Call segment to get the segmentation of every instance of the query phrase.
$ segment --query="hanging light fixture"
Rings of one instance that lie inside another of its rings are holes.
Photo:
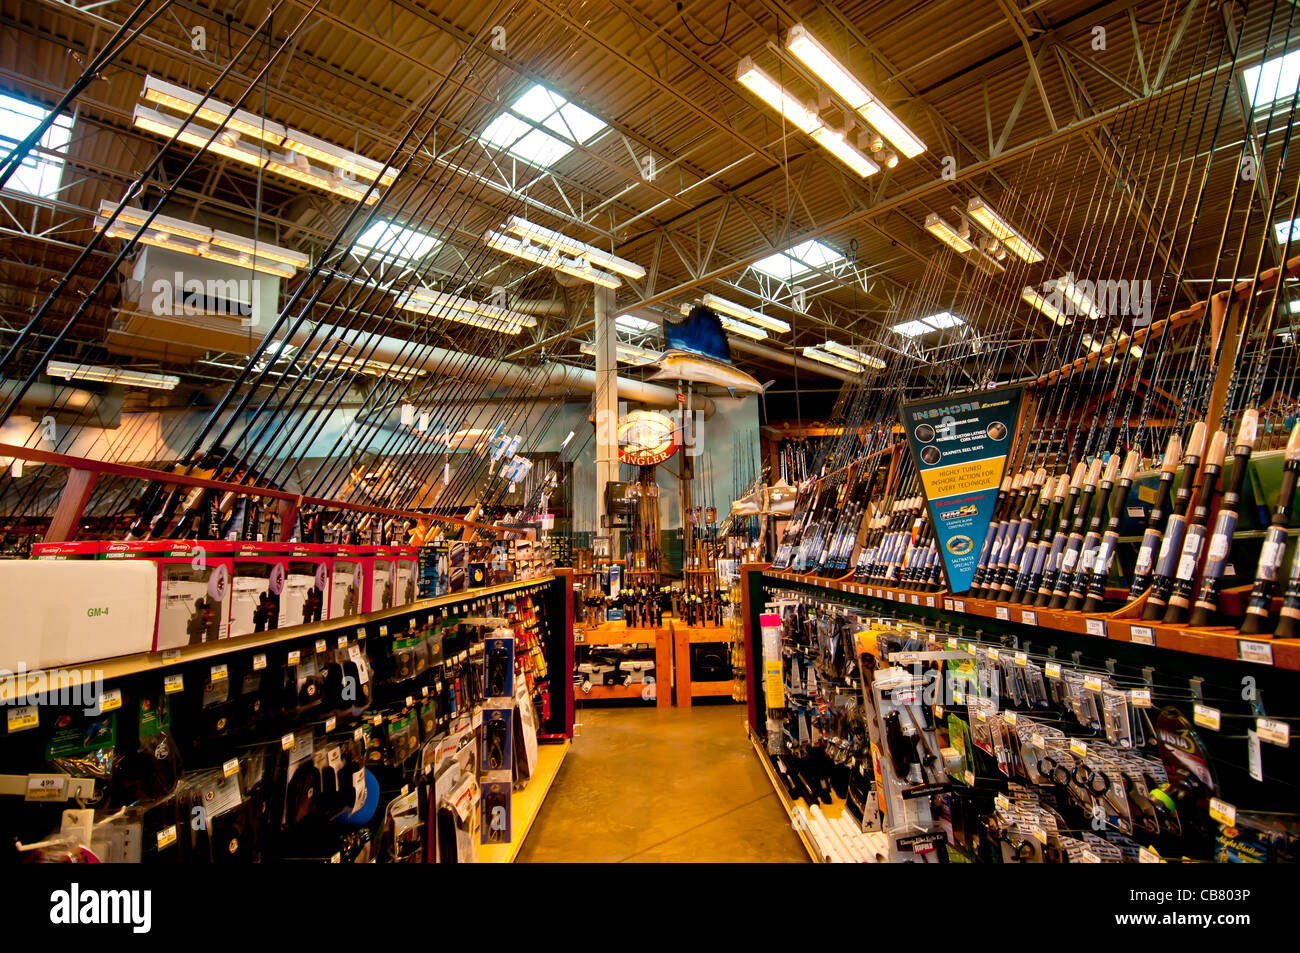
[[[967,214],[973,218],[1011,251],[1023,260],[1032,264],[1043,260],[1043,255],[1017,230],[988,205],[982,198],[974,197],[969,200],[967,206]]]

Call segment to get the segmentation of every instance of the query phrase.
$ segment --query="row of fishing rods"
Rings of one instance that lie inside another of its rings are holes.
[[[396,297],[382,313],[373,301],[384,292],[358,253],[348,275],[338,266],[355,248],[355,239],[344,244],[345,233],[359,235],[382,220],[435,224],[429,233],[442,243],[458,231],[487,185],[465,188],[458,170],[448,163],[441,181],[420,180],[398,203],[357,201],[336,235],[296,287],[230,387],[195,433],[181,414],[163,437],[163,445],[189,441],[183,472],[239,484],[278,486],[295,471],[303,452],[319,439],[339,402],[368,378],[363,374],[388,328],[399,324]],[[500,475],[501,455],[488,452],[470,455],[450,474],[451,434],[484,431],[497,441],[521,425],[528,412],[523,397],[550,380],[543,367],[534,366],[512,380],[511,391],[521,398],[491,411],[492,379],[485,373],[502,347],[489,335],[474,354],[451,353],[431,362],[442,324],[435,310],[420,332],[404,341],[391,364],[419,368],[430,382],[460,384],[451,400],[432,387],[427,399],[407,393],[409,382],[399,374],[379,376],[366,386],[356,417],[321,455],[323,461],[302,487],[305,495],[325,494],[347,485],[349,502],[362,495],[393,508],[431,510],[441,502],[479,498],[470,515],[496,506],[511,487]],[[216,510],[231,522],[237,503],[228,492],[216,505],[210,491],[192,492],[152,484],[139,501],[131,501],[129,487],[94,507],[115,517],[134,503],[138,512],[129,534],[132,538],[157,538],[177,531],[200,532],[201,512]],[[448,115],[431,113],[436,101],[456,102],[485,55],[488,43],[475,41],[463,51],[460,78],[453,86],[453,68],[430,93],[388,160],[402,185],[419,174],[410,166]],[[11,414],[26,389],[138,241],[130,239],[31,369],[19,390],[11,393],[3,416]],[[119,213],[113,213],[0,361],[1,370],[43,340],[36,330],[76,269],[98,245]],[[310,19],[314,6],[286,35],[276,51],[267,46],[266,60],[233,105],[240,108]],[[255,39],[269,29],[276,5],[222,71],[187,118],[192,120],[247,51],[256,56]],[[516,453],[533,451],[557,416],[562,400],[554,402],[510,447]],[[446,282],[449,287],[480,277],[489,263],[481,245]],[[354,473],[372,451],[375,460],[388,460],[390,472],[381,486],[369,487]],[[384,427],[398,402],[412,404],[429,426],[405,429]],[[154,204],[140,235],[195,166],[196,154]],[[139,197],[175,138],[153,158],[126,195]],[[255,532],[256,520],[243,518],[239,533]],[[121,435],[120,446],[131,447],[139,433]],[[418,284],[427,284],[419,268],[407,268]],[[386,428],[392,430],[376,450],[371,446]],[[332,300],[322,302],[330,283],[337,282]],[[346,317],[342,323],[325,323],[335,312]],[[26,492],[30,499],[40,491],[34,480]],[[445,453],[435,452],[442,436],[447,436]],[[347,516],[355,532],[361,516]],[[365,199],[380,186],[371,183]],[[343,373],[330,372],[342,361]]]
[[[1262,216],[1243,177],[1233,176],[1210,285],[1212,295],[1225,282],[1232,288],[1190,315],[1190,345],[1176,350],[1173,314],[1136,335],[1138,321],[1114,315],[1103,333],[1101,318],[1055,321],[1042,366],[1062,369],[1032,383],[1030,411],[1023,420],[978,561],[972,594],[1022,604],[1096,612],[1112,594],[1107,588],[1132,487],[1144,465],[1141,448],[1163,446],[1159,474],[1124,601],[1142,598],[1144,619],[1204,625],[1223,621],[1221,592],[1250,456],[1257,439],[1260,400],[1270,368],[1282,399],[1296,380],[1295,338],[1284,352],[1273,345],[1286,275],[1282,274],[1259,294],[1269,228],[1290,171],[1287,162],[1298,91],[1286,111],[1270,110],[1259,146],[1261,168],[1272,146],[1275,119],[1287,117]],[[828,576],[843,575],[856,549],[855,579],[937,591],[944,579],[914,460],[893,441],[888,468],[866,456],[837,487],[818,480],[802,495],[773,566]],[[1185,106],[1200,97],[1204,79],[1190,86],[1176,105],[1166,97],[1159,120],[1133,113],[1118,138],[1138,127],[1146,143],[1122,165],[1124,177],[1106,201],[1097,198],[1105,176],[1097,176],[1084,221],[1090,244],[1080,260],[1090,264],[1108,242],[1120,248],[1121,274],[1132,274],[1130,249],[1142,250],[1136,215],[1122,215],[1120,194],[1155,195],[1150,207],[1162,209],[1153,235],[1183,236],[1182,252],[1171,276],[1180,283],[1206,196],[1228,96],[1222,100],[1207,150],[1203,150],[1209,110],[1199,124],[1183,121]],[[1291,429],[1280,484],[1240,626],[1248,635],[1267,632],[1286,541],[1300,455],[1300,428]],[[1292,635],[1300,618],[1300,560],[1294,560],[1276,633]],[[1173,419],[1153,422],[1149,414],[1161,380],[1179,383],[1181,394],[1169,401]],[[1212,385],[1225,352],[1236,356],[1227,388],[1213,409]],[[1160,161],[1159,129],[1183,130],[1175,162]],[[1234,73],[1242,39],[1220,45],[1214,76],[1230,48]],[[1289,48],[1296,14],[1290,9],[1280,47]],[[1152,248],[1143,280],[1152,281],[1160,249]],[[841,515],[827,540],[822,512]],[[1255,88],[1251,101],[1274,102],[1280,96]],[[1278,27],[1275,8],[1264,47],[1270,50]],[[1229,309],[1239,309],[1236,331],[1220,319]],[[1276,258],[1283,264],[1291,257],[1289,232]],[[1294,188],[1284,222],[1295,218],[1298,189]],[[1251,276],[1243,289],[1237,277],[1244,266]],[[876,496],[864,523],[862,501]],[[1143,361],[1152,368],[1142,388]],[[1251,142],[1247,135],[1236,168]]]

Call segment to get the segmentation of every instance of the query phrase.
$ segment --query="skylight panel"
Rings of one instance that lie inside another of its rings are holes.
[[[937,313],[921,320],[925,323],[936,329],[944,329],[961,325],[965,323],[962,319],[946,311]]]
[[[606,123],[539,84],[534,84],[512,103],[509,111],[501,113],[490,122],[479,137],[485,142],[506,149],[509,154],[528,163],[544,168],[549,167],[570,153],[576,144],[585,144],[606,127]],[[537,128],[522,120],[520,116],[543,128]]]
[[[616,327],[639,333],[648,333],[658,329],[658,325],[652,321],[631,315],[621,315],[615,318]]]
[[[43,198],[53,198],[58,191],[65,162],[62,158],[32,149],[25,157],[6,185],[8,189]],[[48,116],[49,112],[38,105],[8,95],[0,94],[0,153],[10,154]],[[71,137],[72,117],[60,114],[37,142],[40,148],[54,152],[66,152]]]
[[[824,243],[815,240],[811,240],[795,246],[783,252],[779,252],[761,259],[752,266],[756,270],[781,281],[787,281],[821,267],[843,260],[843,255]]]
[[[920,321],[912,320],[892,326],[891,330],[902,335],[914,338],[931,332],[936,329]]]
[[[908,337],[914,338],[940,330],[963,325],[967,322],[950,312],[944,311],[916,320],[908,321],[892,326],[891,330]]]
[[[1253,109],[1260,109],[1280,99],[1291,99],[1300,85],[1300,50],[1296,50],[1243,71],[1243,79]]]
[[[356,241],[356,247],[372,252],[374,256],[401,263],[418,261],[439,245],[440,241],[429,234],[381,220],[373,223]]]

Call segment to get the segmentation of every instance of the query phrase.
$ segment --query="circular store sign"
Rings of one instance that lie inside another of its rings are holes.
[[[661,463],[673,455],[679,447],[676,425],[671,417],[662,413],[641,410],[631,412],[619,418],[617,431],[619,460],[630,465],[647,466]]]

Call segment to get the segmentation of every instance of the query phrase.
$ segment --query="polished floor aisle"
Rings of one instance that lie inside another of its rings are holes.
[[[807,862],[808,857],[745,734],[745,706],[710,704],[683,709],[601,707],[578,710],[575,742],[519,854],[517,862]]]

